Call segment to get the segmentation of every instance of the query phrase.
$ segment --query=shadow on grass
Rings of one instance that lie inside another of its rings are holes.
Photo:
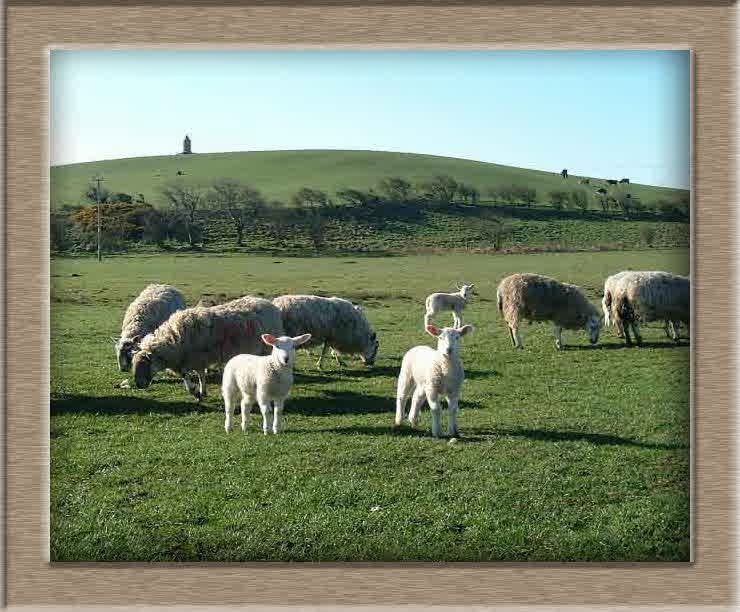
[[[60,399],[51,399],[50,408],[51,415],[77,414],[126,415],[147,415],[151,414],[164,415],[177,415],[197,413],[209,413],[219,409],[205,403],[199,403],[186,395],[183,390],[183,401],[165,402],[149,397],[141,397],[129,395],[98,397],[92,397],[73,395]]]
[[[286,412],[310,416],[323,416],[379,413],[390,412],[394,407],[393,399],[387,397],[347,391],[338,391],[330,390],[323,393],[321,397],[299,398],[290,399],[288,404],[286,403]]]
[[[564,351],[586,351],[609,350],[616,350],[621,349],[630,350],[643,348],[656,349],[674,349],[689,346],[689,342],[682,342],[676,343],[671,340],[667,340],[662,342],[643,342],[641,346],[634,345],[630,346],[623,342],[611,343],[600,343],[594,346],[586,345],[564,345]]]
[[[643,442],[610,434],[605,434],[571,431],[557,431],[537,429],[496,429],[482,431],[473,429],[470,437],[462,436],[470,440],[482,439],[498,436],[506,436],[523,437],[534,440],[552,442],[570,441],[577,442],[584,441],[597,446],[627,446],[660,450],[671,450],[688,449],[687,445],[671,443],[659,443]]]

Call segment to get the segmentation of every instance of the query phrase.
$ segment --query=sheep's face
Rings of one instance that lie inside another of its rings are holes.
[[[458,355],[460,346],[461,338],[474,330],[473,325],[465,325],[460,328],[453,328],[447,327],[440,329],[433,325],[428,325],[426,328],[427,333],[436,338],[438,343],[437,348],[437,352],[448,358]]]
[[[597,315],[593,315],[588,318],[586,325],[586,331],[588,332],[590,341],[592,345],[597,343],[598,341],[602,324],[601,318]]]
[[[467,301],[468,300],[473,296],[473,290],[474,284],[469,284],[471,285],[463,285],[460,289],[460,294],[463,298],[463,299]]]
[[[133,355],[132,365],[136,386],[139,390],[149,386],[154,376],[162,367],[160,360],[155,357],[148,351],[138,351]]]
[[[365,348],[361,356],[361,359],[364,365],[370,367],[374,365],[377,355],[379,347],[379,342],[376,334],[374,331],[370,336]]]
[[[292,337],[285,336],[275,337],[270,334],[263,334],[261,337],[263,342],[272,347],[272,356],[281,366],[292,367],[295,359],[295,348],[302,345],[310,340],[312,334],[304,334],[300,336]]]
[[[115,349],[118,361],[120,371],[130,371],[131,369],[133,356],[138,349],[140,338],[141,337],[137,336],[133,338],[120,338],[115,344]]]

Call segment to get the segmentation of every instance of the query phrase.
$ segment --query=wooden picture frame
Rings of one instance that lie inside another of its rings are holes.
[[[356,5],[327,1],[308,2],[298,6],[277,2],[137,2],[46,1],[10,0],[6,12],[6,358],[6,599],[11,606],[147,606],[247,606],[254,610],[272,606],[353,606],[439,605],[452,606],[629,606],[730,606],[735,596],[734,381],[733,321],[730,305],[735,302],[733,257],[736,190],[734,129],[736,52],[735,47],[736,7],[729,2],[638,2],[617,6],[600,2],[516,3],[368,2]],[[693,562],[624,564],[357,564],[48,564],[49,393],[48,98],[48,48],[194,46],[224,47],[360,48],[690,48],[694,54],[693,282],[695,290],[693,401]]]

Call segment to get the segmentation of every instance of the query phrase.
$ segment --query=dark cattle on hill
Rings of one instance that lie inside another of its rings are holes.
[[[607,179],[607,184],[611,185],[615,185],[619,182],[615,179]]]
[[[630,183],[630,179],[628,178],[623,178],[618,182],[621,184],[628,184]]]
[[[600,195],[605,195],[607,194],[607,190],[604,188],[600,188],[596,190],[596,193]]]
[[[567,179],[568,177],[568,171],[567,169],[563,169],[561,172],[561,174],[562,178]]]

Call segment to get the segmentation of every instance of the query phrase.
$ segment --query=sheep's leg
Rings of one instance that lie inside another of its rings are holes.
[[[235,407],[235,399],[233,389],[229,388],[224,388],[223,393],[225,417],[225,431],[229,434],[233,428],[232,418]]]
[[[462,325],[462,319],[461,314],[457,310],[453,310],[453,322],[454,328],[458,329],[463,326]]]
[[[459,405],[459,397],[452,397],[448,396],[448,413],[449,411],[448,420],[448,432],[451,437],[459,436],[459,433],[457,423],[457,416]]]
[[[320,371],[322,368],[322,362],[328,348],[328,343],[325,341],[319,358],[316,364],[317,367]]]
[[[410,425],[415,428],[418,422],[421,407],[423,404],[426,394],[422,387],[417,387],[414,391],[411,402],[408,418]]]
[[[631,324],[635,337],[636,345],[641,346],[642,344],[642,338],[640,332],[639,323],[638,325],[637,321],[633,321]]]
[[[674,337],[673,325],[671,321],[667,319],[664,322],[664,332],[666,337],[669,338]]]
[[[627,323],[623,325],[624,336],[626,345],[628,346],[632,346],[632,339],[631,339],[629,330],[630,328],[630,324],[628,321]]]
[[[560,326],[556,325],[555,324],[554,329],[555,345],[557,350],[562,350],[562,338],[561,340],[562,329]]]
[[[263,421],[263,434],[267,436],[270,431],[272,423],[272,403],[269,399],[263,398],[258,398],[258,401]]]
[[[616,323],[615,321],[615,327],[617,331],[617,337],[620,338],[624,338],[625,334],[624,330],[624,326],[622,322],[621,321],[617,321]]]
[[[508,327],[508,328],[510,335],[511,340],[514,347],[515,348],[517,348],[515,336],[512,328],[510,327]]]
[[[241,401],[241,425],[242,431],[246,433],[248,431],[251,409],[254,403],[254,401],[252,397],[244,395]]]
[[[345,366],[344,365],[339,356],[338,352],[333,349],[332,349],[331,353],[335,359],[339,368],[343,368]]]
[[[199,382],[199,399],[205,398],[207,395],[207,387],[206,370],[200,370],[196,372]]]
[[[511,331],[514,342],[514,347],[518,349],[523,349],[523,343],[521,335],[519,332],[518,327],[511,327]]]
[[[432,419],[432,433],[433,437],[438,438],[441,436],[441,403],[438,396],[430,397],[432,396],[427,395],[427,400],[430,407]]]
[[[284,405],[284,400],[275,400],[274,405],[273,433],[277,434],[281,431],[282,421],[282,417]]]

